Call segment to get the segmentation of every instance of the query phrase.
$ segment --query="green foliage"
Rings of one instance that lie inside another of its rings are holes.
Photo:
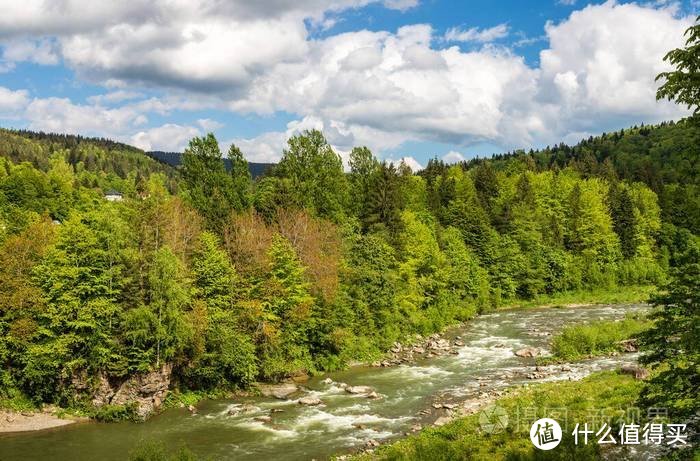
[[[281,160],[274,170],[274,175],[290,180],[289,192],[292,202],[295,206],[312,210],[319,215],[334,220],[339,220],[345,213],[348,207],[349,199],[349,191],[348,182],[343,172],[342,160],[338,154],[334,152],[321,132],[317,130],[310,130],[289,139]]]
[[[648,352],[639,359],[656,370],[642,396],[644,403],[665,407],[674,415],[687,416],[696,413],[700,408],[700,398],[697,391],[700,385],[700,247],[692,246],[679,256],[678,266],[672,270],[672,277],[665,290],[652,299],[657,309],[651,316],[655,322],[654,327],[642,336],[642,346]]]
[[[320,131],[308,131],[293,137],[273,173],[252,183],[243,154],[233,145],[228,153],[233,171],[227,173],[214,135],[193,139],[183,157],[182,174],[156,168],[135,149],[100,141],[0,132],[0,318],[0,391],[7,400],[23,394],[35,402],[58,402],[89,410],[92,393],[103,377],[115,382],[155,370],[172,370],[172,383],[187,395],[206,395],[248,385],[255,380],[278,380],[301,373],[341,368],[351,361],[377,357],[394,342],[429,333],[497,306],[565,301],[589,291],[601,299],[638,298],[639,286],[663,281],[669,268],[681,263],[681,253],[697,244],[696,225],[700,219],[694,158],[700,133],[689,121],[652,128],[644,127],[589,140],[573,148],[559,146],[535,153],[451,166],[434,159],[417,175],[404,164],[380,163],[366,147],[351,151],[349,174]],[[586,354],[605,349],[614,336],[602,327],[578,336]],[[106,185],[124,192],[122,203],[102,200]],[[122,408],[101,409],[106,418],[124,416]],[[115,171],[125,158],[131,170]]]
[[[664,56],[664,60],[676,68],[676,70],[662,73],[657,76],[656,80],[664,79],[664,82],[657,91],[657,99],[664,99],[673,100],[694,109],[694,114],[697,115],[700,111],[700,15],[696,20],[696,24],[687,29],[685,33],[687,37],[685,48],[681,48],[670,51]]]
[[[236,147],[232,146],[229,153],[232,157],[233,168],[230,176],[226,171],[217,140],[212,133],[204,137],[192,139],[182,158],[182,175],[188,198],[193,206],[206,218],[208,224],[211,229],[220,229],[232,211],[240,211],[246,209],[249,205],[248,195],[250,180],[246,162]]]
[[[597,321],[582,325],[574,325],[566,327],[552,339],[552,348],[555,360],[574,361],[591,356],[605,355],[614,352],[624,352],[622,341],[638,338],[641,333],[645,331],[651,326],[651,322],[642,318],[628,316],[624,319],[619,321]]]
[[[107,404],[97,409],[90,415],[95,419],[102,422],[114,422],[128,420],[138,421],[137,419],[134,405],[111,405]]]

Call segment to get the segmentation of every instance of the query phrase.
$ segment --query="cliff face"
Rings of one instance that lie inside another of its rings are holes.
[[[134,375],[123,381],[117,382],[111,381],[103,374],[99,374],[97,384],[92,397],[92,402],[95,407],[99,408],[105,405],[135,405],[135,414],[139,419],[144,420],[159,409],[166,396],[170,385],[172,369],[172,364],[164,364],[161,369],[142,374]]]

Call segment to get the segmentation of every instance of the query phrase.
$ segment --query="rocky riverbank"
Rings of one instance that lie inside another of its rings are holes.
[[[0,433],[24,432],[42,430],[63,426],[86,420],[86,418],[71,417],[67,418],[62,418],[54,415],[55,407],[48,407],[42,411],[27,411],[19,412],[8,410],[0,410]]]

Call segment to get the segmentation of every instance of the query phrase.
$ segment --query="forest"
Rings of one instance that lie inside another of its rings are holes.
[[[107,141],[0,129],[0,388],[4,398],[21,397],[68,407],[89,408],[91,391],[101,375],[116,381],[168,365],[174,386],[185,391],[245,388],[255,381],[276,381],[290,376],[339,369],[352,362],[375,359],[396,341],[416,333],[428,334],[487,311],[523,300],[573,291],[662,283],[681,255],[698,246],[699,198],[697,181],[700,128],[695,119],[634,128],[536,152],[522,152],[452,165],[433,159],[423,171],[414,172],[405,164],[382,163],[365,146],[351,150],[348,170],[320,131],[307,131],[291,137],[279,163],[253,181],[243,154],[235,145],[224,156],[213,134],[191,140],[177,170],[151,159],[138,149]],[[106,201],[103,194],[113,188],[124,195],[121,201]]]

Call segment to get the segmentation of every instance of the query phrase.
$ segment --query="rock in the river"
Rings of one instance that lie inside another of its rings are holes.
[[[262,395],[268,397],[272,397],[283,400],[288,398],[289,396],[298,391],[298,386],[294,383],[282,383],[278,384],[259,384],[257,385]]]
[[[527,347],[518,350],[514,352],[515,355],[519,357],[536,357],[540,354],[540,350],[538,348],[532,347]]]
[[[370,391],[366,396],[367,398],[374,399],[379,399],[380,397],[380,395],[375,391]]]
[[[380,444],[381,443],[373,439],[371,439],[366,442],[366,447],[371,448],[378,447]]]
[[[256,422],[257,421],[267,423],[267,422],[271,422],[272,418],[271,417],[266,415],[261,415],[263,416],[258,416],[254,418]]]
[[[625,365],[621,367],[621,374],[627,374],[632,376],[636,379],[641,380],[645,379],[649,377],[649,371],[645,368],[641,367],[637,365]]]
[[[194,405],[189,404],[187,408],[190,413],[195,414],[197,413],[196,407],[194,407]]]
[[[298,400],[298,403],[302,405],[313,406],[322,404],[322,401],[316,397],[306,396],[307,397],[303,397]]]
[[[423,347],[419,346],[414,346],[413,349],[413,353],[419,354],[423,354],[425,353],[425,349]]]
[[[368,394],[374,391],[370,386],[363,386],[359,385],[357,386],[347,386],[345,389],[346,392],[352,394]]]
[[[466,344],[462,341],[458,339],[454,341],[453,342],[454,346],[462,347]]]
[[[330,378],[326,378],[320,382],[327,385],[333,384],[333,380]]]

